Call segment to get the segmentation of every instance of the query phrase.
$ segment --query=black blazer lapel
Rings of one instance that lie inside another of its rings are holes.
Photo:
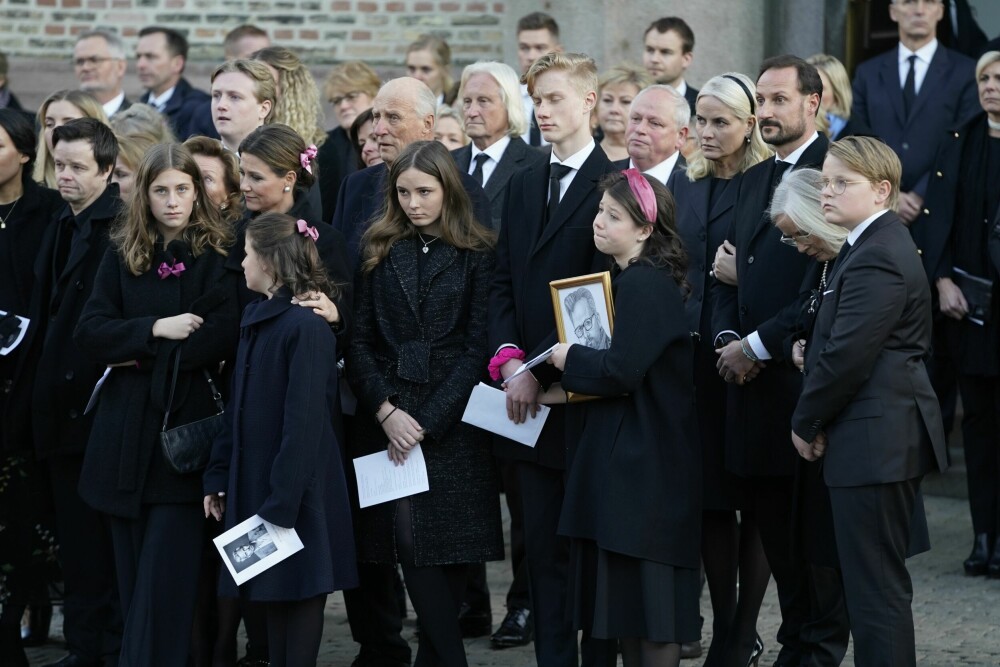
[[[536,245],[536,251],[555,235],[558,230],[575,212],[593,190],[599,180],[606,172],[605,163],[610,164],[599,146],[595,146],[593,151],[575,175],[567,191],[561,200],[553,219],[546,221],[541,237]],[[546,187],[548,182],[548,170],[546,170]]]
[[[704,188],[704,195],[705,200],[704,207],[708,214],[707,219],[709,223],[717,219],[729,211],[735,204],[738,187],[737,183],[730,182],[725,189],[725,190],[716,202],[714,207],[709,210],[709,194],[708,179],[701,179],[707,182]]]
[[[546,215],[548,175],[549,171],[548,162],[541,162],[526,170],[523,176],[524,186],[524,197],[521,212],[524,218],[520,220],[506,220],[504,224],[523,224],[527,231],[526,238],[531,240],[531,245],[524,249],[532,253],[538,245],[538,240],[541,236]]]
[[[419,272],[413,244],[404,240],[394,243],[389,252],[389,258],[397,279],[409,305],[416,319],[420,320],[419,300],[420,300],[418,280]]]
[[[423,269],[420,273],[419,300],[422,301],[427,295],[435,279],[453,264],[457,257],[457,251],[453,246],[445,245],[431,252]]]
[[[903,127],[907,121],[903,110],[902,89],[899,79],[898,58],[898,50],[894,49],[884,55],[879,74],[880,82],[886,97],[889,101],[897,118],[899,125]]]
[[[471,162],[471,143],[456,150],[452,151],[452,155],[460,171],[468,173]]]
[[[483,189],[491,203],[505,190],[508,182],[513,174],[519,169],[523,167],[529,148],[519,137],[512,137],[508,146]]]

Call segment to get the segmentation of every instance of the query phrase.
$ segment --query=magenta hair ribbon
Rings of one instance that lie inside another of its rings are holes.
[[[308,224],[305,220],[299,219],[296,223],[297,231],[304,236],[311,238],[315,243],[318,239],[319,234],[316,227],[308,225]]]
[[[657,213],[657,207],[655,195],[651,186],[639,170],[634,168],[630,168],[622,172],[625,176],[632,192],[635,196],[638,202],[640,208],[648,223],[655,224]]]

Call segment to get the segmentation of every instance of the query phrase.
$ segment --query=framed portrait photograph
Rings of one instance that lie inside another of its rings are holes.
[[[559,340],[561,343],[578,344],[597,349],[606,349],[610,347],[614,323],[614,311],[610,272],[597,273],[549,282]],[[573,402],[591,398],[567,391],[568,401]]]

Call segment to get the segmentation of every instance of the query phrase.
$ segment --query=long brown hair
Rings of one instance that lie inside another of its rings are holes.
[[[293,294],[299,295],[314,291],[322,292],[335,299],[339,291],[330,279],[317,250],[316,241],[298,230],[296,219],[286,214],[272,212],[259,215],[250,220],[246,232],[246,238],[275,283],[289,287]]]
[[[646,240],[640,253],[632,262],[643,262],[655,267],[669,269],[684,298],[690,293],[690,286],[686,277],[688,262],[688,257],[676,228],[675,215],[675,201],[669,190],[653,177],[643,174],[641,176],[650,184],[655,197],[657,210],[656,219],[652,226],[652,232]],[[618,203],[632,219],[635,225],[640,228],[650,224],[641,209],[637,199],[623,173],[615,172],[605,176],[600,183],[600,188]]]
[[[477,221],[474,216],[472,203],[463,185],[460,174],[451,155],[443,145],[435,141],[416,141],[407,146],[393,162],[389,170],[385,194],[385,212],[368,229],[362,238],[363,256],[362,271],[367,273],[374,269],[388,254],[391,247],[397,241],[416,237],[418,232],[399,203],[396,191],[398,179],[402,173],[412,168],[435,178],[442,186],[444,197],[440,218],[440,238],[450,245],[459,249],[480,250],[491,250],[495,243],[495,234]]]
[[[153,181],[168,170],[177,170],[191,177],[195,191],[195,201],[190,220],[180,237],[189,244],[192,255],[197,257],[209,248],[222,255],[226,254],[234,239],[230,226],[223,222],[217,209],[209,200],[204,190],[199,169],[189,150],[180,143],[156,145],[150,149],[139,165],[131,195],[112,233],[112,239],[130,272],[137,276],[150,269],[157,239],[157,229],[149,204],[149,188]]]

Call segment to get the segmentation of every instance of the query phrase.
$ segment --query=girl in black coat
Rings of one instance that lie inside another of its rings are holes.
[[[177,143],[154,146],[140,164],[131,200],[112,237],[116,248],[107,252],[74,336],[80,349],[112,367],[101,391],[81,477],[80,492],[85,501],[111,518],[113,544],[125,625],[120,666],[186,665],[203,541],[202,491],[199,474],[179,474],[166,462],[158,438],[174,376],[175,360],[181,358],[168,428],[212,416],[218,410],[204,372],[217,376],[219,363],[232,354],[238,331],[238,303],[235,276],[224,268],[224,250],[231,242],[231,233],[205,195],[198,168],[189,151]]]
[[[480,379],[487,362],[486,331],[487,297],[493,269],[493,233],[476,223],[458,171],[448,151],[438,142],[421,141],[409,145],[390,166],[386,212],[364,235],[364,258],[359,275],[355,338],[346,358],[348,378],[359,399],[355,455],[388,450],[388,457],[403,466],[414,446],[420,443],[429,477],[429,492],[360,510],[358,524],[360,561],[402,565],[406,586],[421,622],[420,642],[415,665],[463,666],[467,665],[458,618],[466,581],[466,565],[504,557],[494,459],[488,435],[460,422],[469,394]]]
[[[244,312],[227,426],[216,441],[211,462],[204,477],[205,513],[224,520],[227,530],[255,514],[278,527],[295,528],[305,548],[242,585],[238,594],[244,599],[264,603],[271,665],[315,665],[323,628],[323,611],[328,593],[357,585],[356,560],[347,487],[340,450],[342,435],[334,334],[322,319],[292,303],[292,295],[310,292],[336,296],[315,249],[319,231],[304,221],[280,214],[264,214],[252,220],[247,230],[244,265],[247,288],[268,297],[251,303]],[[236,595],[236,586],[227,571],[221,575],[220,593],[228,598]]]
[[[549,361],[562,371],[562,389],[603,398],[586,404],[579,442],[571,453],[559,533],[571,538],[571,595],[577,627],[598,639],[620,639],[625,666],[677,666],[680,658],[680,643],[698,640],[700,632],[698,607],[701,509],[701,459],[693,397],[692,346],[684,312],[687,259],[674,224],[674,202],[668,191],[656,180],[632,169],[608,176],[594,229],[595,247],[614,258],[615,325],[610,347],[604,350],[566,343],[559,344]]]

